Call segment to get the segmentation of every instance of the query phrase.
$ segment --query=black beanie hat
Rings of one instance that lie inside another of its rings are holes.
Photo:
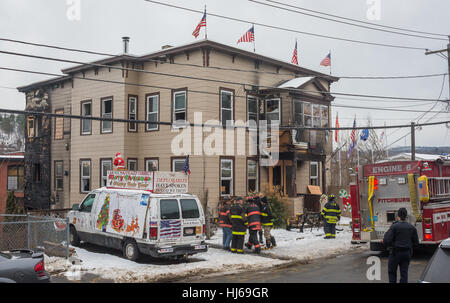
[[[400,219],[405,220],[407,216],[407,212],[406,208],[403,207],[399,209],[398,212],[398,217],[400,217]]]

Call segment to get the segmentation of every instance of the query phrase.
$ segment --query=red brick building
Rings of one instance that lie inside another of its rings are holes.
[[[4,213],[6,208],[6,201],[9,191],[13,190],[18,201],[19,205],[23,203],[24,191],[24,152],[18,152],[16,153],[12,153],[0,155],[0,213]]]

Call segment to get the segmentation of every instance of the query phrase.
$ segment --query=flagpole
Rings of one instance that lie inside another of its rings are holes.
[[[205,21],[205,41],[207,38],[207,25],[206,20]],[[206,3],[205,5],[205,19],[206,19]]]
[[[329,50],[330,58],[330,77],[332,75],[332,71],[331,62],[331,50]]]
[[[255,31],[254,24],[252,24],[253,30],[253,37],[254,35],[253,39],[254,53],[256,52],[255,41],[256,40],[255,37]]]

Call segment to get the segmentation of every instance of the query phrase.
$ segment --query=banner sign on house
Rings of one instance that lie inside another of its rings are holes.
[[[114,171],[112,170],[107,172],[108,175],[106,187],[111,188],[131,189],[138,190],[144,190],[155,193],[162,194],[183,194],[188,192],[189,180],[189,176],[181,172],[163,172],[157,171],[153,172],[139,171]]]
[[[129,189],[142,190],[153,191],[153,172],[141,171],[115,171],[111,170],[107,172],[108,177],[106,186],[109,188],[122,188]]]

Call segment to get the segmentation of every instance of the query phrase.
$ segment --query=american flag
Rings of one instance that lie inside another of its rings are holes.
[[[353,128],[350,136],[351,142],[351,144],[348,153],[347,158],[349,158],[354,147],[355,147],[356,143],[356,116],[353,123]]]
[[[325,66],[330,66],[331,64],[331,53],[330,53],[321,61],[320,65]]]
[[[190,175],[191,174],[189,166],[189,155],[188,155],[185,161],[184,166],[184,170],[187,175]]]
[[[160,223],[160,238],[179,238],[181,234],[181,220],[161,220]]]
[[[206,8],[203,16],[200,22],[195,29],[192,34],[196,38],[198,37],[201,27],[206,27]]]
[[[237,43],[244,42],[250,42],[254,41],[254,26],[252,26],[237,42]]]
[[[293,56],[291,60],[291,63],[299,65],[298,64],[297,48],[297,40],[295,46],[293,53]]]

